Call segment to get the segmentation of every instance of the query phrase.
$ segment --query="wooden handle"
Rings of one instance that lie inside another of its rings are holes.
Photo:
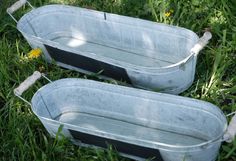
[[[8,8],[7,7],[7,12],[10,14],[12,14],[24,5],[27,1],[28,0],[20,0],[16,2],[13,4],[13,5]]]
[[[205,32],[204,34],[195,45],[191,50],[191,52],[196,53],[194,54],[198,54],[200,51],[201,50],[207,45],[208,41],[212,38],[212,34],[209,32]]]
[[[39,79],[40,79],[42,75],[43,74],[38,71],[35,71],[34,73],[21,83],[18,87],[14,89],[14,93],[16,96],[20,96],[31,86]]]

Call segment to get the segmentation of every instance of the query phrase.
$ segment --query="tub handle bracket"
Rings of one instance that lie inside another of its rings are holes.
[[[13,5],[8,8],[7,7],[7,12],[16,23],[18,22],[14,16],[13,17],[13,13],[17,11],[19,9],[24,5],[27,3],[33,10],[35,8],[30,4],[31,3],[26,0],[18,0],[18,1],[13,4]]]
[[[22,97],[21,96],[25,91],[33,85],[34,85],[36,81],[42,77],[43,77],[49,81],[50,82],[52,81],[46,77],[45,74],[38,72],[40,71],[35,71],[32,75],[27,78],[16,88],[15,88],[13,92],[14,92],[14,94],[25,102],[29,104],[30,106],[31,104],[31,103]]]
[[[212,38],[212,34],[208,31],[204,33],[204,34],[198,41],[191,50],[190,52],[196,54],[194,55],[198,55],[199,52],[207,45],[208,41]]]
[[[193,56],[197,56],[202,49],[207,45],[208,41],[212,38],[212,34],[211,33],[207,31],[208,32],[205,32],[203,36],[201,38],[200,37],[198,41],[190,51],[191,54],[183,60],[181,61],[180,66],[182,65],[183,67]]]

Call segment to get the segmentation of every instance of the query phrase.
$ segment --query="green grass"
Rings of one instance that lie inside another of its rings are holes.
[[[198,35],[202,35],[206,27],[211,30],[213,37],[208,46],[199,56],[196,71],[195,80],[192,86],[185,92],[181,95],[208,101],[220,107],[226,114],[236,110],[236,5],[235,0],[180,0],[113,0],[105,0],[101,1],[95,0],[31,0],[32,4],[37,7],[47,4],[54,3],[59,3],[68,4],[135,17],[176,25],[190,29],[197,33]],[[99,80],[94,76],[87,76],[83,74],[59,68],[55,65],[46,63],[42,58],[31,60],[25,59],[26,54],[30,51],[30,47],[16,28],[16,24],[5,12],[7,7],[15,1],[0,1],[0,104],[0,160],[83,160],[100,161],[107,160],[112,161],[129,160],[119,156],[115,150],[110,147],[106,150],[97,150],[90,148],[83,148],[73,145],[66,139],[59,140],[50,137],[43,126],[37,118],[32,112],[30,107],[13,95],[13,89],[23,80],[35,70],[40,70],[47,73],[50,79],[55,80],[65,77],[79,77]],[[229,144],[223,143],[218,158],[219,161],[236,161],[236,141]],[[46,82],[41,81],[23,95],[29,101],[35,91]],[[15,14],[17,18],[21,17],[23,13],[27,12],[29,8],[25,7]],[[173,9],[173,12],[170,16],[166,18],[165,13]]]

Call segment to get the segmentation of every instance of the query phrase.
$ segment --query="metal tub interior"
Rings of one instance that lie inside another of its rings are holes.
[[[135,86],[143,88],[159,90],[170,93],[177,94],[188,88],[192,83],[194,77],[196,62],[196,57],[192,56],[188,62],[182,63],[187,57],[191,55],[190,50],[196,43],[199,38],[194,32],[180,27],[172,26],[134,18],[76,7],[61,5],[47,5],[33,10],[23,16],[18,22],[17,27],[33,48],[39,47],[43,49],[46,60],[51,61],[51,58],[55,59],[59,65],[70,69],[74,69],[83,72],[98,72],[103,69],[102,75],[131,83]]]

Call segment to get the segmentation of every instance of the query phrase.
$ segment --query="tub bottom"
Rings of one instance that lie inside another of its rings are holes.
[[[77,50],[83,52],[96,55],[97,54],[106,58],[109,58],[120,61],[139,66],[150,67],[161,67],[170,65],[174,64],[179,61],[180,58],[179,58],[172,56],[170,57],[163,53],[152,53],[145,55],[134,50],[135,51],[129,50],[129,51],[125,49],[113,47],[106,45],[88,41],[81,39],[69,36],[61,36],[59,37],[53,38],[52,40],[61,44],[68,46]]]
[[[137,123],[131,123],[120,119],[105,117],[100,115],[92,114],[77,112],[68,112],[61,115],[57,118],[57,120],[63,123],[65,123],[77,126],[85,129],[97,131],[111,135],[115,135],[121,138],[123,138],[127,140],[131,140],[136,139],[140,141],[156,143],[160,143],[172,145],[194,145],[202,143],[206,141],[206,140],[199,138],[195,136],[186,135],[169,131],[147,127]]]

